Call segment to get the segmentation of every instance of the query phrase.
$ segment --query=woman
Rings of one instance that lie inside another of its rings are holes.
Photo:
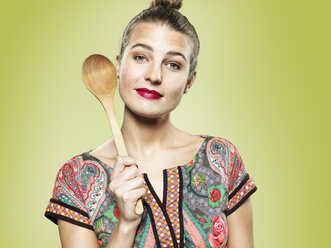
[[[177,10],[183,2],[158,0],[151,3],[151,7],[137,15],[128,25],[123,35],[120,53],[117,57],[117,66],[120,95],[125,104],[124,119],[121,129],[130,157],[118,157],[114,141],[110,140],[96,149],[74,157],[62,166],[57,176],[52,197],[44,215],[58,224],[62,246],[74,248],[115,247],[253,247],[252,209],[249,197],[257,188],[247,173],[239,153],[232,143],[223,138],[191,135],[174,127],[170,120],[170,112],[177,107],[183,95],[190,89],[196,77],[196,67],[199,48],[199,41],[193,26]],[[144,213],[140,215],[135,214],[135,206],[139,198],[144,199]]]

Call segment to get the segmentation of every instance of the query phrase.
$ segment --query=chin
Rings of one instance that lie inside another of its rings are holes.
[[[138,118],[149,119],[159,119],[168,116],[173,109],[160,111],[161,110],[154,110],[150,108],[130,108],[130,107],[126,105],[125,108],[133,115]]]
[[[169,114],[169,112],[165,113],[162,113],[150,111],[141,111],[133,110],[128,108],[129,111],[133,114],[138,117],[140,117],[148,119],[158,119]]]
[[[120,95],[122,99],[125,104],[125,109],[130,113],[136,117],[139,117],[147,119],[158,119],[166,117],[179,105],[180,101],[171,101],[170,103],[168,99],[166,102],[162,102],[159,100],[149,100],[143,99],[139,96],[134,95],[130,97],[120,94]]]

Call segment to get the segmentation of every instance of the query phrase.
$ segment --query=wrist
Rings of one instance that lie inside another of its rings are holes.
[[[118,232],[122,233],[127,235],[131,233],[135,233],[140,223],[140,219],[139,221],[135,221],[129,222],[119,220],[118,225]]]

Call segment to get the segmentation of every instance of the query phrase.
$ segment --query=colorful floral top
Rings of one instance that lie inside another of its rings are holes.
[[[232,213],[257,189],[253,181],[247,173],[240,155],[235,146],[224,138],[205,136],[203,143],[192,160],[187,164],[163,170],[164,189],[163,200],[159,199],[148,179],[148,175],[144,174],[146,185],[147,193],[144,199],[144,211],[141,223],[137,230],[133,247],[226,247],[228,234],[226,217]],[[46,209],[45,216],[56,224],[58,219],[62,219],[77,225],[93,230],[96,234],[100,247],[105,247],[109,238],[119,219],[119,210],[112,194],[108,187],[112,168],[87,152],[86,152],[69,160],[62,166],[57,175],[52,197]]]

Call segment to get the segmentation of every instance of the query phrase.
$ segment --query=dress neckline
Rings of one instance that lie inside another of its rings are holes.
[[[191,160],[184,164],[180,165],[178,165],[163,169],[163,172],[176,168],[179,168],[185,166],[189,164],[193,164],[196,157],[204,146],[206,141],[209,136],[207,135],[197,135],[199,136],[203,138],[204,138],[196,153],[194,155]],[[88,156],[92,157],[99,163],[106,166],[107,167],[111,170],[113,170],[113,168],[109,165],[101,160],[90,153],[92,151],[96,149],[94,148],[88,151],[83,153],[84,154]],[[146,174],[147,176],[147,173],[143,173],[144,175]]]

